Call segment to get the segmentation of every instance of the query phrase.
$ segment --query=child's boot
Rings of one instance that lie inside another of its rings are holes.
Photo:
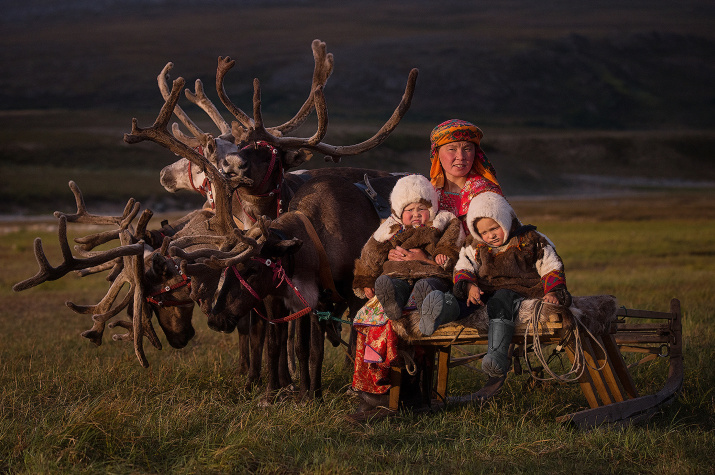
[[[482,368],[490,377],[503,377],[509,369],[510,363],[508,352],[515,329],[514,319],[518,311],[520,304],[523,299],[513,292],[508,290],[499,290],[487,302],[487,310],[489,318],[488,337],[488,351],[482,361]]]
[[[459,305],[455,297],[450,293],[446,293],[439,290],[436,290],[429,293],[423,302],[421,309],[421,315],[419,327],[420,332],[425,336],[431,335],[440,325],[457,320],[460,314],[460,310]]]
[[[507,372],[510,366],[510,362],[508,352],[512,339],[514,333],[515,325],[512,320],[495,318],[489,320],[488,335],[488,350],[482,361],[482,368],[489,376],[496,377],[504,376]]]
[[[402,318],[402,311],[407,301],[410,294],[410,285],[405,281],[398,279],[393,279],[386,275],[382,275],[375,281],[375,295],[382,306],[387,316],[392,320],[396,320]]]
[[[421,313],[423,303],[428,294],[435,290],[440,290],[444,291],[448,290],[448,286],[443,283],[440,279],[432,278],[423,278],[416,282],[412,290],[412,292],[408,301],[410,306],[414,300],[416,310]]]

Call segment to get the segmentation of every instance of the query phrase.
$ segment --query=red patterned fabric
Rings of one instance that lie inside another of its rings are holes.
[[[390,365],[397,356],[397,336],[389,320],[387,323],[381,326],[355,326],[357,333],[357,339],[354,372],[352,387],[356,390],[377,394],[385,394],[390,388]],[[369,362],[374,359],[380,362]]]
[[[460,193],[445,192],[441,187],[436,189],[439,196],[439,209],[451,212],[461,220],[466,234],[470,233],[465,220],[471,200],[480,193],[490,191],[503,196],[501,188],[492,182],[478,175],[470,175]]]
[[[562,285],[565,289],[566,284],[565,279],[565,274],[563,270],[554,270],[542,276],[541,280],[544,286],[544,294],[548,294],[550,292],[555,288]]]

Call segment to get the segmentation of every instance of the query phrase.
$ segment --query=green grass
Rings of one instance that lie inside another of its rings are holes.
[[[685,382],[679,400],[644,426],[580,431],[555,423],[555,417],[588,407],[578,385],[543,385],[536,389],[526,389],[526,376],[510,377],[502,393],[484,407],[468,405],[429,415],[406,414],[364,426],[349,425],[342,417],[354,410],[355,402],[343,394],[350,384],[351,370],[344,367],[342,352],[329,347],[324,370],[325,402],[299,406],[288,400],[267,409],[257,407],[262,391],[242,392],[242,379],[235,374],[236,336],[211,332],[199,312],[194,313],[197,335],[186,349],[157,351],[145,343],[150,369],[141,369],[129,343],[106,341],[97,348],[78,334],[92,325],[87,316],[73,314],[62,302],[92,303],[107,290],[101,277],[79,279],[73,275],[18,294],[9,287],[36,271],[31,241],[40,235],[52,264],[60,258],[52,223],[22,223],[0,234],[0,258],[3,270],[0,281],[0,471],[15,473],[155,473],[298,472],[537,473],[578,471],[584,473],[704,473],[715,464],[715,370],[713,345],[715,305],[711,294],[715,276],[715,223],[711,220],[677,219],[677,213],[665,214],[662,220],[642,218],[626,199],[620,208],[623,221],[602,220],[598,214],[572,221],[543,215],[546,210],[567,211],[568,205],[554,201],[514,203],[525,221],[533,222],[554,241],[565,262],[569,286],[575,295],[613,293],[624,306],[665,311],[672,296],[681,299],[684,314]],[[656,392],[666,377],[666,360],[633,370],[636,384],[644,394]],[[448,390],[454,395],[471,393],[480,387],[483,378],[465,368],[454,369]],[[666,196],[649,202],[654,206],[679,198]],[[577,205],[600,209],[597,201]],[[628,219],[631,208],[640,219]]]

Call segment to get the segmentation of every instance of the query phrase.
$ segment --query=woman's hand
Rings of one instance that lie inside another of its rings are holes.
[[[483,305],[483,302],[481,300],[481,296],[483,295],[483,291],[481,291],[477,285],[469,283],[468,290],[467,306],[474,305]]]
[[[366,287],[363,289],[366,297],[369,299],[373,298],[375,295],[374,288],[370,288]]]
[[[398,246],[396,248],[389,251],[388,256],[388,260],[393,261],[409,261],[416,260],[429,262],[433,262],[428,258],[426,253],[421,249],[416,248],[408,250]]]
[[[448,260],[448,257],[442,254],[438,254],[435,258],[435,262],[439,265],[441,266],[445,265]]]

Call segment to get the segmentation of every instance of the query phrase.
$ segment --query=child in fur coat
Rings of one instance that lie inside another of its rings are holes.
[[[360,258],[356,260],[353,284],[354,293],[359,297],[371,298],[376,296],[388,317],[393,320],[401,318],[403,309],[412,296],[419,310],[425,296],[434,289],[445,290],[450,288],[452,270],[465,236],[460,222],[451,212],[438,210],[439,200],[437,192],[426,177],[414,174],[399,179],[390,196],[392,214],[378,228],[362,249]],[[411,260],[391,260],[388,253],[397,248],[411,250]]]
[[[438,194],[428,179],[420,175],[409,175],[398,180],[390,196],[392,214],[380,226],[364,246],[360,258],[356,260],[353,287],[356,296],[370,299],[358,313],[353,323],[357,336],[352,388],[362,401],[351,420],[358,420],[383,410],[388,403],[388,391],[391,385],[389,368],[397,355],[397,336],[392,326],[392,320],[401,318],[406,306],[419,308],[425,296],[435,289],[446,290],[451,286],[452,270],[465,237],[461,221],[448,211],[438,211]],[[400,261],[390,257],[390,251],[397,249],[402,255]]]
[[[522,225],[511,206],[503,196],[489,191],[475,196],[470,203],[466,221],[470,234],[460,252],[460,256],[453,273],[453,296],[437,291],[428,295],[423,302],[422,318],[432,321],[431,330],[440,325],[468,315],[471,311],[466,307],[486,304],[489,320],[488,351],[482,362],[482,369],[492,377],[503,377],[509,368],[508,349],[514,333],[515,321],[521,302],[526,298],[541,298],[544,302],[569,306],[572,301],[566,287],[563,263],[550,240],[531,225]]]

